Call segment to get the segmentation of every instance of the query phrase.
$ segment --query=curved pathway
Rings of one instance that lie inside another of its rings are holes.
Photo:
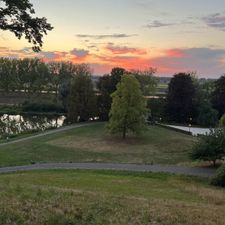
[[[215,173],[215,169],[211,168],[197,168],[185,167],[173,165],[151,165],[129,164],[103,163],[48,163],[46,164],[37,164],[24,166],[20,166],[8,167],[0,168],[0,173],[7,173],[25,171],[40,170],[63,169],[71,169],[94,170],[112,170],[121,171],[142,172],[159,172],[183,175],[202,177],[212,177]],[[47,131],[36,135],[23,138],[15,140],[0,144],[0,147],[6,145],[13,144],[41,137],[48,135],[66,131],[71,129],[83,127],[98,123],[99,122],[91,123],[83,123],[62,127],[58,129]]]
[[[24,166],[20,166],[0,168],[0,173],[7,173],[23,171],[41,170],[62,169],[71,169],[94,170],[111,170],[120,171],[143,172],[159,172],[175,174],[180,175],[184,175],[202,177],[207,178],[212,177],[215,173],[215,169],[211,168],[194,168],[184,167],[172,165],[149,165],[127,164],[123,164],[103,163],[49,163],[45,164],[37,164]]]

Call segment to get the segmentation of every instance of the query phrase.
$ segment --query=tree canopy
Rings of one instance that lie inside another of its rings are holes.
[[[146,107],[146,102],[142,93],[139,83],[135,77],[131,75],[123,75],[121,81],[117,86],[117,90],[112,94],[112,105],[110,113],[110,120],[108,126],[109,130],[113,133],[117,133],[121,134],[124,139],[126,138],[128,131],[137,134],[142,133],[145,128],[148,111]]]
[[[219,112],[219,117],[221,117],[225,112],[225,75],[219,78],[215,83],[215,89],[213,93],[212,103],[214,108]]]
[[[7,31],[13,32],[17,38],[21,39],[24,36],[28,41],[28,42],[33,44],[33,51],[40,51],[43,44],[43,36],[47,34],[47,32],[52,30],[53,28],[50,23],[48,23],[45,17],[41,18],[37,17],[34,17],[35,11],[32,4],[31,5],[30,0],[0,0],[0,29]]]
[[[71,82],[69,98],[68,113],[68,118],[70,122],[82,122],[87,121],[92,117],[95,115],[96,109],[96,103],[95,94],[93,90],[93,86],[91,78],[91,73],[89,67],[86,65],[80,65],[76,67],[76,71],[75,76]]]
[[[193,117],[195,113],[195,100],[196,92],[194,83],[191,74],[181,73],[179,73],[174,76],[171,80],[169,86],[167,98],[167,102],[166,109],[169,120],[180,123],[184,123],[188,121],[190,120],[188,119],[193,118]]]
[[[104,121],[109,119],[108,115],[111,107],[112,101],[111,95],[116,89],[117,84],[121,81],[121,77],[126,73],[126,70],[122,68],[117,67],[112,69],[111,73],[100,78],[97,84],[97,87],[100,92],[100,94],[98,98],[98,102],[99,114],[100,119]]]

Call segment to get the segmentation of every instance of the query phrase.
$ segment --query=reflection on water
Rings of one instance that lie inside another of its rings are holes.
[[[12,136],[17,135],[21,133],[31,132],[42,131],[49,129],[58,128],[62,126],[64,124],[66,117],[62,116],[44,115],[11,115],[5,114],[0,116],[0,138],[5,138],[9,136]]]

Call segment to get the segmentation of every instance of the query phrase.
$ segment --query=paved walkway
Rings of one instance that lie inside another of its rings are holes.
[[[207,177],[212,177],[215,173],[215,169],[211,168],[195,168],[183,167],[172,165],[149,165],[127,164],[122,164],[102,163],[50,163],[46,164],[37,164],[33,165],[21,166],[10,167],[0,168],[0,173],[6,173],[24,171],[40,170],[59,169],[71,169],[94,170],[111,170],[120,171],[143,172],[159,172],[175,174],[180,175],[184,175],[202,177],[209,178]]]
[[[32,140],[36,138],[42,137],[47,135],[54,134],[70,130],[76,128],[84,127],[86,126],[95,125],[101,122],[88,122],[86,123],[82,123],[66,126],[56,129],[45,131],[39,134],[34,135],[27,137],[23,137],[25,138],[18,139],[11,141],[3,143],[0,144],[0,148],[2,146],[5,146],[11,144],[18,143],[29,140]]]
[[[167,125],[169,127],[184,131],[191,132],[193,136],[201,135],[205,135],[210,132],[210,128],[205,128],[189,127],[181,126]]]

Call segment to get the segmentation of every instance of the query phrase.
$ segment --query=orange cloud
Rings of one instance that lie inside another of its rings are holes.
[[[165,52],[167,56],[172,57],[184,57],[185,55],[183,51],[184,50],[176,49],[168,49],[170,50],[166,50],[166,52]]]
[[[82,63],[89,64],[94,70],[94,74],[103,75],[101,74],[109,73],[113,67],[122,67],[128,70],[138,69],[143,70],[150,67],[157,68],[158,74],[163,75],[172,75],[178,72],[187,71],[196,71],[201,75],[212,77],[217,77],[224,73],[225,69],[224,59],[225,57],[225,49],[200,48],[178,49],[171,49],[162,51],[164,54],[152,57],[146,54],[147,55],[130,54],[133,52],[137,52],[130,49],[122,49],[122,47],[114,51],[106,51],[105,46],[103,46],[100,51],[76,49],[67,52],[53,51],[44,51],[39,53],[35,53],[29,48],[25,48],[18,50],[13,50],[8,48],[0,47],[0,57],[19,58],[25,58],[38,57],[42,59],[46,62],[55,61],[70,61],[77,64]],[[123,55],[118,53],[125,53]]]

